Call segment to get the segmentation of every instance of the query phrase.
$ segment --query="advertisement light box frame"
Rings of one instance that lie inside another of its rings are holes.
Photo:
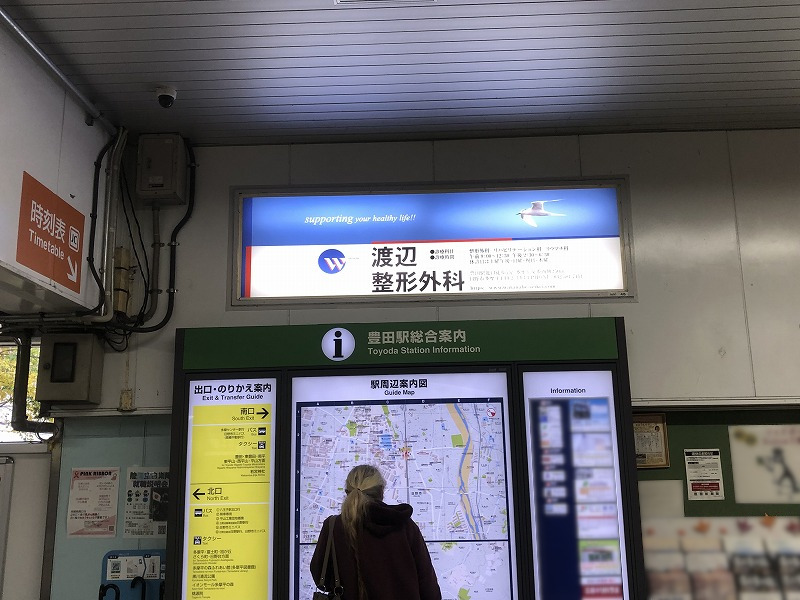
[[[613,178],[440,185],[330,188],[234,188],[231,205],[232,234],[230,300],[233,307],[344,303],[477,302],[504,299],[514,301],[595,298],[630,300],[635,294],[628,186],[627,178]]]

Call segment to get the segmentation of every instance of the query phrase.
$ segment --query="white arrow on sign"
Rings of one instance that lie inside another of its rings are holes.
[[[67,275],[67,277],[71,282],[77,282],[78,268],[77,262],[73,262],[71,256],[67,256],[70,271]]]

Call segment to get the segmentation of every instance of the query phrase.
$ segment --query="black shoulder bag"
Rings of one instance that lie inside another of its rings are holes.
[[[340,600],[344,591],[339,578],[338,565],[336,557],[336,552],[334,540],[334,529],[336,522],[337,516],[333,516],[331,523],[324,556],[323,561],[321,577],[321,584],[317,587],[322,591],[315,591],[311,600]],[[325,581],[327,573],[328,560],[331,553],[334,572],[334,586],[332,590],[328,591],[325,585]]]

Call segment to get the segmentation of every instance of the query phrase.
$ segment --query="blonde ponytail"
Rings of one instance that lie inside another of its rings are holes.
[[[342,524],[354,553],[357,568],[359,588],[359,600],[366,600],[367,596],[361,573],[358,549],[358,535],[362,528],[367,515],[369,505],[375,501],[382,501],[386,482],[378,469],[370,465],[359,465],[351,470],[346,479],[345,488],[346,496],[341,509],[341,516]]]

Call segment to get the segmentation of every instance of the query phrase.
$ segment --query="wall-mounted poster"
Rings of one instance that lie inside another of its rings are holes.
[[[800,504],[800,425],[738,425],[729,427],[729,434],[735,491],[736,503],[781,503]]]
[[[125,496],[123,536],[127,538],[142,537],[166,537],[169,481],[169,467],[129,467],[127,471]]]
[[[724,500],[724,486],[722,472],[720,448],[712,449],[684,449],[688,500]]]
[[[117,532],[117,504],[120,469],[116,467],[102,467],[100,468],[74,468],[71,473],[67,519],[67,536],[72,537],[115,537]]]
[[[236,378],[225,379],[194,379],[189,383],[183,528],[183,598],[195,600],[231,600],[235,599],[264,600],[271,598],[271,585],[274,488],[272,482],[275,454],[273,428],[277,380],[270,377]]]
[[[634,438],[637,468],[649,468],[670,467],[666,427],[666,414],[643,414],[633,415]]]

